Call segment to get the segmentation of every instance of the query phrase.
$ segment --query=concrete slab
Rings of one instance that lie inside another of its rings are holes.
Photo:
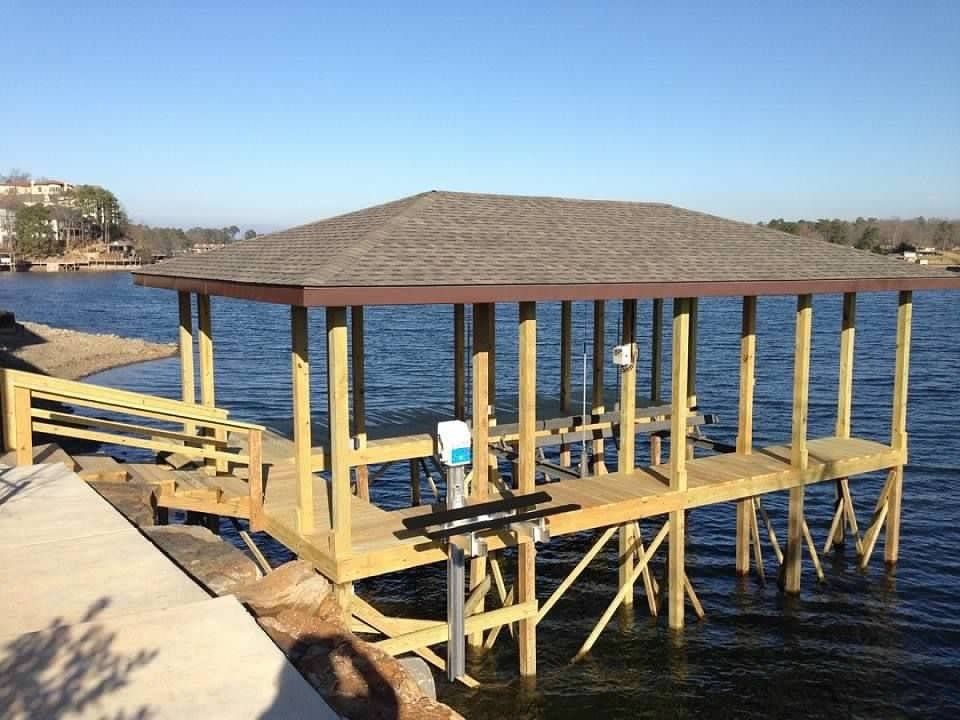
[[[0,717],[21,720],[60,717],[95,718],[113,717],[182,720],[189,718],[334,719],[338,717],[301,677],[232,595],[187,605],[116,619],[104,619],[95,613],[88,622],[31,633],[4,643],[0,650],[0,699],[9,707],[0,707]]]
[[[134,528],[128,526],[128,530],[106,533],[62,541],[53,541],[0,548],[0,564],[6,576],[17,581],[5,583],[4,604],[8,606],[0,616],[0,637],[43,629],[58,620],[69,624],[83,621],[91,607],[102,607],[100,617],[109,618],[208,599],[209,595],[174,565]]]
[[[65,541],[104,533],[134,530],[129,522],[105,503],[92,488],[59,465],[53,465],[0,469],[0,549],[56,540]]]

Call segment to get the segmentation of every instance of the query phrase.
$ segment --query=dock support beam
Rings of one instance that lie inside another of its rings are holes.
[[[459,420],[464,420],[466,416],[465,336],[465,306],[461,304],[454,304],[454,417]]]
[[[635,336],[636,314],[636,300],[626,298],[622,303],[622,327],[620,343],[631,347],[631,364],[622,369],[620,380],[620,422],[618,468],[619,473],[632,472],[635,467],[636,368],[637,354]],[[628,522],[620,527],[618,536],[619,576],[619,588],[628,587],[623,601],[624,607],[633,607],[634,589],[633,575],[635,547],[638,539],[634,522]]]
[[[907,429],[907,412],[909,369],[912,317],[912,291],[900,291],[898,301],[898,309],[895,374],[894,379],[891,446],[902,453],[902,460],[900,465],[893,469],[888,499],[885,544],[885,559],[888,565],[893,565],[898,561],[901,515],[901,509],[904,469],[908,450]]]
[[[291,355],[293,400],[293,427],[298,495],[298,515],[299,531],[304,535],[314,532],[313,478],[311,468],[312,436],[310,398],[310,373],[308,323],[307,307],[291,306],[291,327],[292,349]]]
[[[593,328],[592,379],[592,408],[591,412],[595,415],[601,415],[605,412],[604,387],[605,341],[605,301],[598,300],[594,301]],[[601,433],[596,433],[592,444],[593,462],[593,474],[607,474],[604,452],[604,441]]]
[[[535,489],[536,409],[536,303],[523,301],[519,307],[519,436],[516,486],[519,493],[532,493]],[[535,545],[530,540],[519,544],[518,551],[517,597],[519,603],[535,602]],[[518,631],[521,677],[531,677],[536,675],[536,617],[529,617],[520,621]]]
[[[755,377],[756,339],[756,318],[757,298],[753,296],[743,297],[741,335],[739,399],[737,453],[746,455],[752,453],[753,435],[753,408]],[[752,497],[737,502],[736,517],[736,570],[739,575],[747,575],[750,567],[750,546],[754,516]]]
[[[192,404],[196,403],[193,330],[191,293],[179,290],[178,295],[179,323],[178,335],[181,372],[181,397],[184,402]],[[184,423],[184,433],[193,435],[196,427],[191,423]]]
[[[809,379],[812,330],[812,295],[799,295],[797,303],[793,397],[791,464],[794,469],[802,471],[808,467],[807,434]],[[790,488],[789,497],[787,546],[781,576],[784,591],[788,593],[800,592],[802,558],[804,539],[804,503],[805,485]]]
[[[351,555],[351,514],[350,460],[351,448],[349,428],[348,353],[346,311],[345,307],[327,307],[326,315],[328,367],[328,419],[330,432],[331,519],[334,558],[339,559]]]
[[[687,487],[686,448],[688,405],[688,389],[687,385],[690,315],[690,300],[686,298],[675,298],[673,302],[673,326],[671,410],[670,475],[670,490],[676,492],[685,492]],[[671,628],[680,629],[684,626],[685,568],[685,509],[670,511],[669,518],[668,592],[668,623]]]
[[[473,465],[469,499],[481,502],[488,498],[489,458],[489,427],[490,411],[488,374],[489,370],[490,304],[473,304],[473,325],[472,366],[473,372],[472,395]],[[484,583],[487,574],[487,557],[473,557],[470,563],[470,592]],[[483,633],[476,633],[467,638],[468,644],[473,647],[483,647]],[[482,597],[474,612],[483,612],[484,605]]]
[[[210,296],[205,294],[197,294],[198,315],[200,376],[200,398],[202,406],[215,407],[214,354],[211,303]],[[227,462],[224,458],[208,461],[208,472],[226,472],[228,468]],[[227,440],[225,431],[219,430],[214,433],[217,440],[223,441]]]
[[[849,438],[851,433],[852,402],[856,316],[856,293],[844,293],[843,300],[838,383],[837,415],[835,429],[835,435],[840,438]],[[834,543],[840,544],[844,542],[845,535],[846,517],[852,516],[853,508],[843,508],[849,496],[848,478],[841,478],[836,481],[836,502],[835,513],[841,514],[841,521],[836,526],[835,533],[828,540],[828,547]]]
[[[655,405],[660,403],[662,397],[663,330],[664,312],[664,300],[659,298],[652,301],[651,334],[651,357],[650,402]],[[650,440],[651,465],[659,465],[662,460],[662,441],[660,435],[651,435]]]
[[[351,346],[350,350],[351,364],[353,419],[352,432],[358,451],[366,446],[367,439],[365,415],[365,349],[364,310],[363,306],[351,306]],[[369,501],[369,468],[365,465],[358,465],[354,470],[356,482],[357,494],[361,499]]]
[[[562,301],[561,306],[560,331],[560,384],[559,393],[561,414],[571,414],[572,386],[571,380],[572,362],[572,301]],[[560,464],[566,468],[572,465],[570,444],[563,442],[560,447]]]
[[[687,407],[692,409],[698,406],[697,389],[697,360],[699,313],[699,298],[689,298],[689,305],[689,336],[688,343],[689,347],[687,359],[688,366],[687,375]],[[689,442],[687,446],[688,459],[693,459],[695,455],[695,443]]]

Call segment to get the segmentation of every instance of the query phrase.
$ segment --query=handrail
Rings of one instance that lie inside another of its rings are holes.
[[[201,424],[219,425],[231,429],[243,430],[254,429],[264,430],[263,426],[229,419],[229,411],[221,408],[207,406],[125,390],[81,382],[60,379],[22,371],[0,369],[0,387],[9,392],[16,387],[23,387],[31,390],[40,398],[66,402],[83,406],[175,421],[191,421]]]
[[[4,443],[16,452],[16,464],[30,464],[33,460],[33,433],[37,432],[155,451],[178,453],[192,458],[215,461],[220,469],[226,470],[229,462],[248,466],[251,530],[258,530],[262,525],[263,481],[262,444],[263,426],[228,419],[226,410],[132,392],[0,368],[0,390]],[[213,437],[94,417],[34,407],[34,399],[50,400],[68,405],[104,410],[118,414],[152,418],[175,424],[202,426],[213,431]],[[247,453],[229,446],[226,441],[229,431],[247,434]]]

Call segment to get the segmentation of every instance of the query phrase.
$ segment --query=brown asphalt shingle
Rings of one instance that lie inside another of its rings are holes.
[[[178,257],[138,271],[137,275],[315,288],[404,286],[567,285],[934,278],[960,279],[955,274],[809,238],[800,237],[663,204],[515,196],[433,191],[242,242],[204,255]]]

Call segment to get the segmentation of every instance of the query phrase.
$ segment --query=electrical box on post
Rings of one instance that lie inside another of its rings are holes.
[[[439,422],[437,428],[438,448],[442,464],[449,467],[461,466],[470,464],[472,457],[472,435],[469,427],[465,422],[458,420]]]
[[[635,352],[634,351],[635,345],[631,343],[629,344],[618,345],[613,347],[612,356],[613,364],[619,367],[626,368],[633,365]]]

